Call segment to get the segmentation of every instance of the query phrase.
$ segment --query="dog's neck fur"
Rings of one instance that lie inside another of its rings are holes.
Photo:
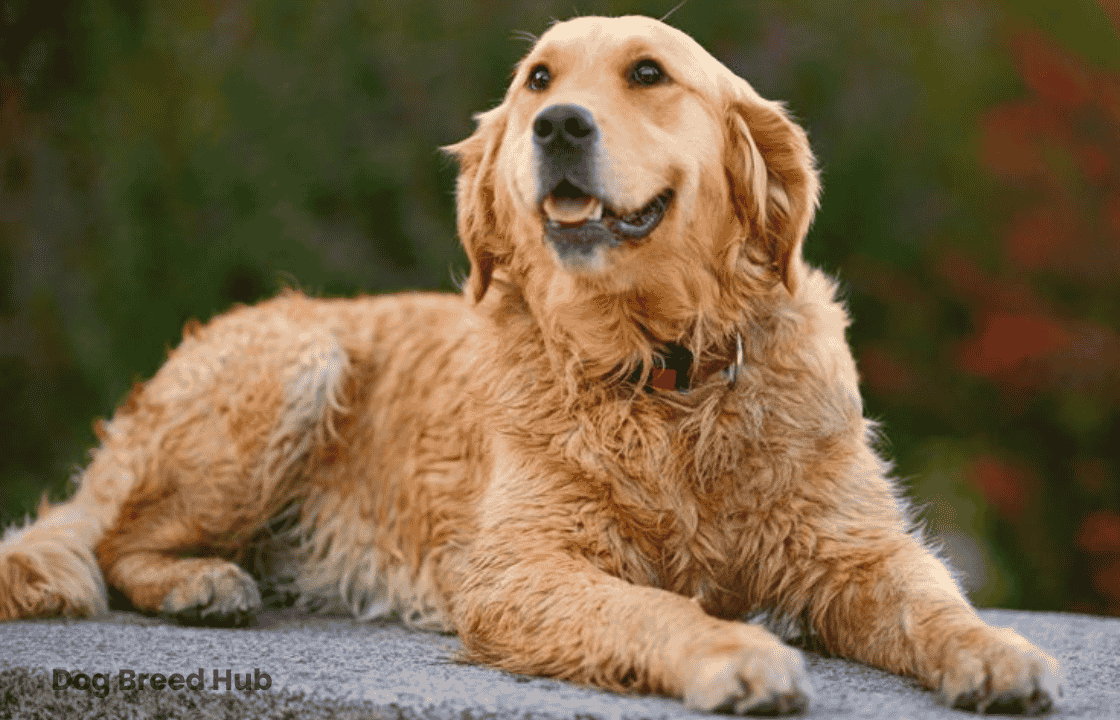
[[[589,378],[613,386],[683,392],[697,388],[715,377],[724,385],[732,385],[743,364],[743,334],[761,320],[748,300],[735,322],[719,322],[700,318],[653,330],[642,323],[641,318],[624,302],[600,302],[562,308],[581,315],[580,329],[593,328],[601,332],[574,332],[569,323],[563,322],[564,313],[541,313],[552,320],[546,328],[533,303],[517,286],[500,278],[484,303],[484,312],[496,320],[500,336],[509,333],[527,340],[525,333],[534,337],[542,352],[539,359],[548,363],[557,374],[552,376],[563,383],[581,383]],[[659,335],[679,338],[675,341],[658,339]],[[595,352],[601,348],[611,351],[607,354]]]
[[[644,391],[645,384],[627,382],[632,373],[654,368],[654,357],[666,351],[667,341],[658,341],[642,326],[618,321],[620,335],[640,340],[627,346],[627,356],[610,355],[613,366],[603,367],[603,360],[582,353],[562,322],[544,323],[519,285],[498,281],[478,309],[492,321],[494,332],[482,340],[491,342],[493,362],[479,368],[480,379],[490,390],[494,413],[489,420],[497,430],[515,437],[519,447],[541,450],[562,441],[565,457],[578,464],[590,458],[611,457],[613,463],[607,471],[590,463],[585,470],[630,478],[661,499],[647,503],[652,507],[686,487],[688,492],[711,493],[732,492],[736,488],[726,484],[749,458],[745,453],[762,441],[758,424],[748,425],[747,442],[725,445],[731,426],[741,435],[743,427],[726,419],[744,412],[743,399],[759,386],[753,368],[775,366],[774,353],[786,354],[801,320],[796,313],[767,313],[762,299],[741,311],[736,322],[683,325],[676,337],[692,354],[689,374],[694,381],[690,392]],[[741,337],[744,357],[735,384],[720,374],[737,360],[737,341]],[[677,442],[692,448],[683,465],[673,465],[670,449]],[[591,438],[609,438],[607,444],[584,445]],[[805,409],[812,423],[820,412],[812,406]]]

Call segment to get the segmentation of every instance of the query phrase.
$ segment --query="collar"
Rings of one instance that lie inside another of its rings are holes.
[[[685,347],[676,343],[667,343],[664,352],[654,359],[654,368],[651,369],[646,389],[655,388],[660,390],[686,392],[691,389],[690,378],[693,359],[693,354]],[[736,361],[720,372],[726,375],[729,386],[734,386],[743,363],[743,351],[741,335],[736,332]],[[630,374],[629,381],[635,384],[640,381],[643,368],[639,367]]]

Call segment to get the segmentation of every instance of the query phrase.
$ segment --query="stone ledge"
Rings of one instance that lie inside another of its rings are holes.
[[[0,668],[65,669],[74,673],[109,673],[115,689],[122,668],[136,672],[187,675],[204,670],[206,692],[213,692],[213,673],[216,668],[221,679],[228,668],[243,678],[257,670],[268,675],[272,686],[255,692],[303,694],[297,703],[341,705],[372,717],[419,718],[529,718],[546,720],[651,720],[710,717],[687,712],[679,702],[659,697],[618,695],[553,680],[518,676],[488,668],[456,663],[457,638],[410,630],[394,623],[359,623],[346,618],[296,616],[280,613],[264,614],[255,628],[233,630],[181,627],[126,612],[90,620],[24,621],[0,624]],[[1120,620],[1072,614],[987,610],[980,612],[993,625],[1010,626],[1060,659],[1065,675],[1065,690],[1050,718],[1120,718]],[[934,696],[913,682],[850,661],[805,654],[817,696],[805,717],[838,718],[963,718],[967,714],[937,705]]]

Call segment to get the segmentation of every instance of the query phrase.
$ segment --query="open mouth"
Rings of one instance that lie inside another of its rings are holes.
[[[571,243],[591,243],[603,241],[638,241],[648,236],[660,223],[672,200],[673,190],[667,190],[658,195],[637,211],[623,214],[607,206],[599,199],[584,192],[565,179],[545,197],[540,206],[545,219],[546,233],[553,240]]]

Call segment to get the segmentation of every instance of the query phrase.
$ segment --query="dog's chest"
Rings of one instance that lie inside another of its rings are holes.
[[[734,618],[762,603],[762,575],[774,575],[791,543],[786,539],[797,530],[789,523],[775,523],[772,508],[781,500],[733,472],[704,486],[695,475],[665,460],[655,473],[625,475],[606,472],[601,463],[597,472],[586,474],[588,501],[574,514],[579,541],[590,559],[603,570],[631,582],[661,588],[698,600],[709,614]],[[758,483],[766,483],[768,473],[760,467],[753,468]]]

